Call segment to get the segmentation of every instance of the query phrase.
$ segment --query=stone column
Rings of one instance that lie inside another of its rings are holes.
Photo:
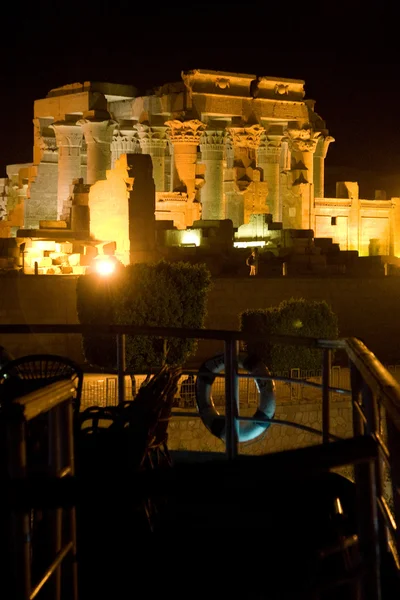
[[[262,126],[256,124],[248,127],[227,127],[227,146],[226,151],[229,158],[229,163],[233,167],[226,172],[227,178],[231,177],[231,181],[227,181],[225,185],[226,205],[226,217],[232,220],[234,227],[238,227],[245,223],[249,223],[252,214],[268,213],[266,199],[267,195],[266,184],[260,184],[260,177],[257,168],[256,157],[262,135],[265,131]]]
[[[65,213],[66,202],[70,196],[70,190],[71,186],[75,180],[80,178],[81,170],[81,148],[83,133],[81,127],[74,122],[60,121],[52,124],[51,128],[54,130],[58,149],[58,180],[57,219],[61,219]]]
[[[314,198],[324,198],[324,162],[327,154],[328,148],[330,143],[335,141],[332,136],[321,136],[318,140],[314,156]]]
[[[165,191],[165,164],[167,140],[166,133],[168,127],[150,127],[139,123],[136,127],[138,133],[140,146],[141,148],[142,154],[147,154],[151,156],[153,167],[153,178],[156,188],[156,192],[160,192]]]
[[[282,206],[280,200],[280,169],[281,147],[282,136],[268,136],[262,136],[257,155],[257,165],[263,170],[264,178],[268,185],[268,192],[267,201],[270,213],[273,217],[273,222],[280,222],[282,219]]]
[[[106,171],[111,168],[111,145],[116,123],[116,121],[112,120],[109,113],[103,110],[92,110],[84,113],[83,118],[77,123],[82,126],[87,146],[87,179],[86,183],[93,184],[97,181],[106,179]]]
[[[114,132],[111,145],[111,167],[113,170],[116,160],[118,160],[122,154],[133,154],[140,153],[141,151],[136,129],[126,129],[120,128],[118,131]]]
[[[205,127],[203,123],[198,120],[182,121],[176,120],[172,120],[165,123],[168,127],[167,134],[173,149],[173,191],[180,191],[188,193],[188,201],[194,201],[196,193],[196,176],[197,148],[199,144],[201,134]]]
[[[282,219],[285,228],[312,229],[313,225],[312,218],[314,205],[313,174],[313,158],[317,143],[322,132],[315,132],[310,128],[299,129],[294,128],[285,130],[285,141],[287,141],[291,152],[291,171],[288,173],[291,178],[291,193],[287,193],[284,204],[287,212],[283,211]]]
[[[205,166],[205,183],[201,190],[202,215],[202,219],[219,220],[225,219],[225,209],[223,183],[224,157],[225,138],[226,132],[222,130],[209,130],[204,132],[200,139],[200,147],[202,155],[202,161]]]

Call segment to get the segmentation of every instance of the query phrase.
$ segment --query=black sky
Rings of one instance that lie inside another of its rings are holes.
[[[96,3],[97,8],[53,2],[50,10],[37,11],[32,18],[19,14],[14,28],[8,26],[0,38],[2,62],[0,73],[0,108],[2,117],[0,135],[0,177],[5,175],[6,164],[32,161],[33,128],[32,124],[34,100],[45,96],[50,89],[72,82],[92,80],[134,84],[143,94],[148,89],[166,82],[179,80],[181,70],[199,68],[305,79],[306,98],[316,99],[316,110],[325,121],[336,142],[330,146],[326,166],[400,174],[400,56],[395,39],[377,26],[382,35],[361,40],[356,34],[363,27],[360,21],[356,30],[349,24],[330,34],[316,14],[313,21],[291,27],[271,20],[268,4],[202,4],[200,12],[195,6],[170,4],[170,11],[160,15],[155,4],[149,4],[148,14],[143,14],[143,2],[137,10],[124,10],[117,4]],[[248,6],[247,13],[243,14],[243,6]]]

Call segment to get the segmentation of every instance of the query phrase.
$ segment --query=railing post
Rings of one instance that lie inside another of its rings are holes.
[[[400,555],[400,423],[396,426],[392,419],[392,417],[387,411],[386,416],[387,435],[388,447],[390,455],[390,466],[393,500],[393,504],[395,520],[397,524],[396,537],[396,545],[397,551]]]
[[[29,514],[25,508],[22,511],[12,508],[9,522],[9,526],[10,545],[12,549],[12,585],[13,583],[16,598],[29,599],[31,591],[31,531]],[[26,475],[27,464],[26,449],[26,437],[25,424],[21,413],[16,410],[14,414],[6,418],[5,427],[6,447],[9,448],[7,469],[10,479],[23,479]]]
[[[118,403],[122,405],[125,401],[125,382],[126,360],[126,352],[125,354],[126,341],[125,334],[120,334],[120,332],[117,336],[117,358],[118,380]]]
[[[329,443],[330,437],[330,394],[329,390],[330,386],[331,357],[331,349],[324,349],[323,352],[322,377],[322,431],[323,443]]]
[[[61,407],[57,406],[48,412],[49,463],[51,474],[55,477],[59,477],[62,466],[64,466],[62,454],[62,443],[66,441],[62,439],[61,422]],[[50,546],[51,548],[51,560],[62,550],[62,539],[63,511],[62,507],[56,507],[49,512],[49,517],[52,539]],[[52,595],[55,600],[60,600],[61,596],[61,563],[55,571],[49,585],[52,589]]]
[[[353,432],[354,436],[362,435],[364,433],[364,429],[362,420],[358,410],[357,411],[356,405],[360,405],[359,399],[362,386],[362,380],[359,372],[353,363],[351,363],[350,367],[351,397],[352,401]]]
[[[380,590],[379,543],[379,534],[377,508],[376,469],[375,463],[370,462],[365,464],[355,464],[354,469],[359,542],[361,554],[365,565],[365,574],[363,578],[363,593],[362,598],[366,600],[380,600],[381,596]],[[367,433],[360,414],[355,405],[360,405],[360,394],[363,390],[363,380],[357,368],[352,362],[350,366],[351,386],[351,393],[353,408],[353,432],[355,437]],[[367,425],[367,429],[372,425],[371,421]],[[369,400],[364,396],[363,400]]]
[[[238,422],[237,420],[239,408],[237,366],[237,341],[232,338],[225,340],[225,409],[226,431],[226,451],[228,459],[233,459],[237,457],[238,451]]]
[[[78,576],[77,553],[77,534],[76,511],[75,505],[69,508],[69,528],[70,538],[72,542],[72,549],[70,558],[71,562],[72,580],[72,600],[78,600]],[[74,442],[75,424],[74,410],[72,401],[71,399],[65,407],[66,413],[66,421],[68,428],[66,437],[65,462],[70,465],[71,472],[71,476],[75,476],[75,446]]]
[[[379,424],[378,405],[376,397],[364,381],[362,389],[362,404],[366,418],[366,433],[369,435],[379,435]],[[375,466],[375,481],[377,498],[382,498],[383,496],[384,481],[383,477],[382,460],[379,451]],[[383,551],[386,548],[388,543],[386,527],[384,519],[379,511],[378,515],[379,519],[379,525],[380,547]]]

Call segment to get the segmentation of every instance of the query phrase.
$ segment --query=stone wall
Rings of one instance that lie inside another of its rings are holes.
[[[297,448],[321,443],[322,419],[322,393],[320,388],[310,387],[301,383],[276,381],[276,419],[314,429],[316,433],[285,424],[274,423],[263,435],[253,441],[240,444],[240,453],[256,455]],[[181,375],[168,432],[168,445],[170,450],[210,452],[225,452],[225,444],[209,432],[198,415],[195,400],[195,382],[188,385],[182,395],[182,382],[186,380],[186,375]],[[118,384],[116,375],[107,375],[85,374],[81,404],[82,410],[92,405],[105,406],[118,404]],[[341,438],[352,437],[352,413],[350,396],[346,394],[330,393],[330,432]],[[241,378],[239,388],[240,414],[244,416],[253,416],[256,412],[259,400],[259,394],[252,378]],[[348,368],[332,367],[331,385],[345,390],[350,390],[350,377]],[[212,387],[212,397],[219,413],[224,415],[225,395],[224,377],[216,379]],[[127,401],[132,399],[132,384],[128,375],[125,379],[125,393]],[[135,380],[137,390],[145,379],[145,375],[136,375]],[[321,385],[323,379],[318,375],[310,380]],[[191,412],[191,416],[180,416],[186,414]]]
[[[361,338],[385,365],[400,362],[400,353],[398,341],[400,337],[400,321],[397,317],[400,300],[400,277],[391,277],[364,279],[339,278],[335,279],[315,278],[215,278],[209,296],[206,328],[237,329],[239,325],[238,313],[251,308],[263,308],[278,305],[282,300],[300,297],[327,301],[338,316],[341,337],[355,336]],[[57,323],[62,324],[77,323],[75,290],[77,280],[76,276],[15,276],[1,277],[0,310],[0,324],[34,323]],[[55,351],[69,355],[76,360],[83,362],[79,335],[42,335],[12,336],[2,334],[0,338],[0,344],[5,346],[16,355],[26,354],[34,350],[45,352]],[[192,365],[197,366],[200,361],[223,349],[222,343],[200,342],[198,354]]]
[[[321,436],[287,425],[273,424],[265,433],[253,441],[240,444],[240,453],[254,455],[299,448],[321,443]],[[177,416],[171,419],[169,430],[169,440],[168,445],[171,450],[179,450],[225,452],[225,446],[223,442],[211,434],[203,424],[200,418],[182,417]],[[275,419],[307,426],[322,432],[322,408],[321,401],[305,401],[290,403],[281,402],[278,397]],[[350,400],[332,401],[331,408],[331,433],[340,437],[347,438],[352,436],[352,415]],[[243,408],[240,413],[244,416],[253,416],[255,408],[249,409]]]

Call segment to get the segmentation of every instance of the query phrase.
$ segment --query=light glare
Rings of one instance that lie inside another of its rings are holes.
[[[95,261],[95,269],[97,273],[103,276],[107,276],[112,274],[115,271],[116,263],[108,257],[104,256],[105,257],[97,258]]]

